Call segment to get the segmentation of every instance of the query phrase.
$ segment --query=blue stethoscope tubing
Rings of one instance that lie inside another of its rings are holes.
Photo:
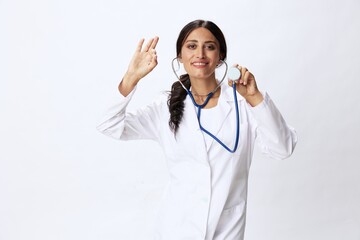
[[[225,73],[222,79],[219,83],[217,87],[211,92],[208,95],[203,104],[200,105],[196,103],[196,102],[192,94],[183,84],[180,80],[180,79],[174,67],[174,60],[178,60],[175,57],[172,62],[172,69],[178,80],[184,89],[190,97],[194,105],[198,109],[197,113],[197,117],[200,129],[207,134],[217,142],[224,148],[231,153],[234,153],[237,149],[239,141],[240,135],[240,114],[238,104],[236,89],[236,84],[234,80],[232,81],[232,85],[234,98],[236,114],[236,133],[234,147],[231,149],[227,146],[218,138],[213,134],[204,128],[201,124],[201,119],[200,121],[201,113],[201,109],[205,107],[210,99],[218,89],[225,78],[227,73],[228,67],[227,62],[223,61],[226,67]]]

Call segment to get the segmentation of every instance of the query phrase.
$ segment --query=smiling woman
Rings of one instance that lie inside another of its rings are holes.
[[[179,62],[183,64],[186,71],[191,79],[192,92],[196,100],[200,105],[203,104],[206,98],[207,94],[217,87],[217,82],[214,75],[216,67],[222,63],[220,62],[224,59],[221,55],[218,41],[210,31],[205,28],[201,27],[192,31],[187,38],[181,49],[181,52],[178,56]],[[214,94],[213,98],[210,99],[204,108],[210,108],[216,106],[220,92],[220,87]]]
[[[144,39],[140,40],[126,73],[118,87],[120,92],[119,103],[115,106],[98,126],[98,130],[107,135],[120,140],[145,139],[152,139],[160,144],[164,152],[170,175],[170,181],[165,191],[153,239],[194,239],[240,240],[244,238],[248,176],[255,140],[258,139],[264,153],[276,159],[283,159],[291,156],[297,141],[296,133],[285,121],[267,93],[258,90],[254,75],[244,67],[234,64],[241,72],[241,77],[237,79],[233,89],[225,84],[220,85],[215,76],[215,71],[226,59],[227,50],[224,36],[218,26],[209,21],[197,20],[189,23],[181,30],[177,42],[177,60],[183,65],[186,72],[172,85],[170,94],[161,96],[158,100],[134,111],[128,111],[127,106],[135,92],[135,85],[157,66],[156,48],[159,38],[153,38],[144,46]],[[241,117],[239,147],[232,152],[227,151],[201,130],[197,114],[202,108],[207,109],[202,120],[202,124],[210,127],[226,145],[232,144],[236,125],[233,120],[238,112]],[[210,92],[214,92],[209,99],[205,100]],[[233,92],[240,95],[234,98]],[[194,107],[194,103],[202,107]]]
[[[193,82],[193,88],[195,88],[194,85],[204,83],[210,82],[216,85],[214,76],[215,69],[222,59],[221,59],[219,47],[219,43],[211,32],[205,28],[201,27],[194,30],[190,33],[182,47],[181,52],[178,57],[179,61],[184,64],[184,67],[187,72],[192,78]]]

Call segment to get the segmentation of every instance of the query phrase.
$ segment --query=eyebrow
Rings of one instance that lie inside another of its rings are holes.
[[[216,45],[218,43],[214,41],[205,41],[205,43],[212,43]],[[188,40],[184,43],[191,42],[196,42],[197,44],[198,40]]]

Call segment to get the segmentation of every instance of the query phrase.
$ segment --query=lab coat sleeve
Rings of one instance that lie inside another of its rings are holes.
[[[127,107],[136,89],[134,89],[129,95],[125,97],[121,95],[119,97],[119,102],[115,105],[109,109],[103,118],[97,126],[97,130],[106,135],[107,136],[120,140],[148,139],[155,140],[159,139],[159,131],[161,122],[160,119],[160,111],[161,106],[160,99],[158,99],[145,107],[138,109],[135,111],[127,111]]]
[[[266,155],[276,159],[284,159],[289,157],[293,152],[297,142],[297,136],[296,132],[292,127],[288,126],[281,114],[267,93],[263,93],[264,99],[260,104],[254,107],[250,107],[250,110],[257,124],[256,131],[256,136],[257,140],[260,144],[262,152]]]

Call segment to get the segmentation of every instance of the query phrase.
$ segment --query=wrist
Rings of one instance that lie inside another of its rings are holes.
[[[126,73],[119,84],[118,87],[119,92],[124,96],[127,96],[135,87],[139,81],[140,79],[137,78],[130,74]]]
[[[254,107],[259,104],[264,100],[264,98],[260,91],[257,91],[256,93],[249,95],[245,98],[248,103],[253,107]]]
[[[121,82],[127,86],[132,86],[132,87],[136,86],[138,82],[139,82],[141,78],[139,78],[134,74],[128,72],[127,71],[123,77]]]

